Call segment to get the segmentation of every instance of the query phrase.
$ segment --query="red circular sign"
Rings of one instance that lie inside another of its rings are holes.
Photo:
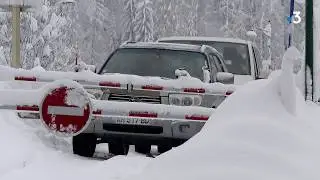
[[[43,99],[41,107],[40,112],[41,119],[46,128],[51,132],[56,135],[63,136],[74,136],[79,134],[89,125],[91,118],[91,106],[90,99],[84,89],[78,84],[74,82],[70,83],[60,83],[52,84],[48,92]]]

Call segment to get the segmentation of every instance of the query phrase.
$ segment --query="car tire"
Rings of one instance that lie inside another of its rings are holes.
[[[151,149],[151,145],[145,144],[138,144],[136,145],[135,146],[135,150],[137,153],[146,154],[150,153]]]
[[[163,145],[158,145],[158,153],[160,153],[161,154],[166,152],[172,149],[172,146],[169,144],[161,144]]]
[[[97,137],[93,134],[88,134],[84,133],[73,137],[72,139],[73,151],[74,154],[79,155],[85,157],[93,157],[93,156],[95,152],[97,141]]]
[[[129,150],[129,145],[121,143],[115,142],[110,142],[109,144],[108,142],[109,153],[110,153],[114,155],[127,155]]]

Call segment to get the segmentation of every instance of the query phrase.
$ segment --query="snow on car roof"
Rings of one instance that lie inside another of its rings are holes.
[[[228,38],[220,37],[213,37],[195,36],[172,36],[170,37],[165,37],[158,39],[158,42],[165,41],[180,40],[197,41],[204,41],[211,42],[209,41],[220,42],[225,42],[236,43],[247,44],[251,42],[241,39]]]
[[[147,42],[137,42],[135,43],[128,43],[121,46],[120,48],[142,48],[159,49],[164,49],[177,50],[181,50],[199,52],[203,52],[202,47],[204,46],[195,45],[183,44],[173,43]]]

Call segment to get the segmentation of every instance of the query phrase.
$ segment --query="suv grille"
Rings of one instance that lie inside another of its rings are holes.
[[[131,102],[139,102],[155,104],[161,104],[161,98],[159,97],[140,96],[135,96],[119,94],[110,94],[108,100],[113,101]]]

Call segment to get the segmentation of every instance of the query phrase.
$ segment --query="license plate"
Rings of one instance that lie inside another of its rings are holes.
[[[149,119],[132,118],[131,118],[127,118],[129,119],[116,119],[116,124],[122,124],[137,125],[147,125],[151,124],[151,120]]]

